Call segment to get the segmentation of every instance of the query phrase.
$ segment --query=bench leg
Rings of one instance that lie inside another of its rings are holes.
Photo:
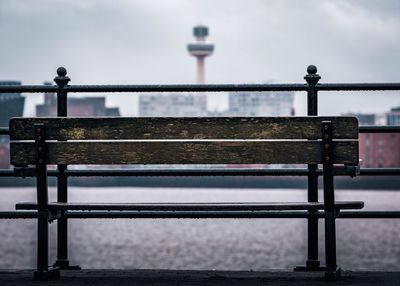
[[[37,244],[37,269],[34,273],[34,280],[42,281],[53,280],[60,278],[60,271],[58,267],[49,267],[48,264],[48,215],[47,211],[38,211]]]
[[[49,213],[47,207],[48,200],[47,189],[47,168],[44,166],[37,168],[37,189],[38,211],[37,239],[37,269],[34,273],[34,280],[44,281],[45,280],[52,280],[60,278],[60,272],[58,267],[49,267],[48,264],[48,219]]]
[[[336,257],[336,233],[335,220],[334,191],[334,184],[332,172],[332,166],[324,167],[324,193],[325,227],[325,244],[326,266],[325,279],[329,281],[337,280],[340,276],[340,270],[337,266]]]
[[[49,216],[48,203],[47,167],[46,163],[45,138],[45,128],[44,124],[35,124],[35,135],[36,157],[36,175],[38,216],[37,235],[37,269],[34,273],[34,280],[49,280],[58,279],[60,276],[60,272],[58,267],[48,267],[48,220]]]

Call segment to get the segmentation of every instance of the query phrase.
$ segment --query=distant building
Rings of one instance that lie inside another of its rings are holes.
[[[400,134],[396,133],[359,133],[359,156],[361,160],[361,166],[365,168],[389,168],[400,167]],[[378,120],[379,116],[375,114],[354,114],[350,113],[344,115],[357,117],[359,121],[359,125],[362,126],[379,125]],[[387,116],[387,122],[389,125],[389,117],[395,120],[396,109],[394,108]]]
[[[231,112],[230,114],[229,110],[224,110],[220,111],[215,109],[216,110],[208,111],[207,113],[207,117],[227,117],[231,116]]]
[[[208,35],[208,27],[206,26],[201,25],[193,27],[193,33],[196,38],[196,42],[192,43],[187,46],[189,53],[197,59],[197,84],[205,84],[205,58],[213,53],[214,49],[214,44],[206,42],[206,38]]]
[[[4,143],[0,143],[0,169],[5,169],[9,168],[10,165],[9,150],[8,144]]]
[[[393,125],[400,126],[400,107],[395,107],[397,108],[392,108],[390,112],[386,114],[388,115],[386,117],[387,121],[387,125]]]
[[[201,93],[193,94],[185,94],[182,93],[178,94],[141,94],[139,97],[139,117],[192,117],[207,116],[207,96]]]
[[[349,113],[347,114],[342,114],[345,116],[353,116],[357,117],[359,124],[359,126],[369,126],[376,125],[377,114],[371,114],[353,113]]]
[[[229,94],[229,108],[228,113],[232,116],[287,116],[294,115],[293,103],[294,99],[294,93],[288,92],[233,92]]]
[[[0,127],[8,127],[9,123],[9,119],[12,117],[21,117],[23,114],[25,99],[20,93],[0,93]],[[9,136],[0,136],[0,168],[7,168],[10,166],[9,153]],[[22,82],[18,81],[0,81],[0,85],[5,86],[20,86]]]
[[[400,133],[359,133],[359,154],[361,161],[362,159],[361,165],[362,167],[379,168],[391,168],[400,167]]]
[[[20,93],[0,93],[0,106],[1,110],[0,115],[0,127],[7,127],[10,117],[22,117],[25,99]],[[0,81],[0,87],[5,85],[10,86],[20,86],[22,82],[18,81]]]
[[[119,108],[110,108],[105,106],[105,97],[84,97],[80,98],[76,97],[68,97],[67,102],[67,106],[68,116],[120,116]],[[36,117],[53,117],[57,116],[57,99],[55,93],[45,93],[44,98],[44,104],[38,105],[36,107]]]

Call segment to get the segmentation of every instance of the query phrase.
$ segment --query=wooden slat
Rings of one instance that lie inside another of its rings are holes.
[[[325,120],[333,121],[333,138],[344,139],[358,139],[358,120],[354,117],[255,117],[251,118],[247,117],[181,118],[121,118],[104,117],[102,118],[14,118],[10,120],[10,140],[32,140],[34,136],[33,123],[42,122],[46,124],[46,139],[57,140],[111,139],[317,139],[321,138],[321,122]]]
[[[281,210],[320,210],[324,209],[324,204],[321,202],[312,203],[304,202],[299,203],[295,202],[274,202],[256,203],[248,202],[246,203],[129,203],[104,203],[49,203],[49,209],[54,211],[59,210],[100,210],[141,211],[258,211]],[[363,209],[364,203],[360,201],[346,201],[344,202],[335,202],[335,207],[339,209]],[[16,210],[33,210],[37,209],[37,203],[26,202],[28,203],[20,203],[16,204]]]
[[[150,140],[148,141],[119,141],[101,142],[85,141],[51,142],[47,143],[48,164],[314,164],[321,163],[322,143],[318,141],[206,141],[160,141]],[[333,143],[334,163],[339,164],[358,164],[358,141],[338,141]],[[22,166],[35,163],[35,155],[34,142],[10,142],[11,163],[16,166]]]

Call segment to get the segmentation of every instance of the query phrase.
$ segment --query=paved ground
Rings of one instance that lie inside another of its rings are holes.
[[[311,273],[287,271],[252,272],[242,271],[238,272],[228,271],[180,271],[158,270],[92,270],[70,271],[63,271],[61,280],[55,281],[38,283],[33,281],[32,271],[22,270],[0,270],[0,286],[11,285],[15,286],[20,285],[37,285],[39,284],[50,285],[139,285],[143,286],[150,285],[223,285],[228,285],[232,286],[239,285],[346,285],[372,285],[377,286],[396,285],[400,285],[400,272],[360,272],[344,271],[340,282],[325,282],[322,278],[324,273]]]

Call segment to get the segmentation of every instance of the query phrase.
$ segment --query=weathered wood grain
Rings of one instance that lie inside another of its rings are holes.
[[[147,211],[257,211],[280,210],[320,210],[324,209],[324,203],[322,202],[267,202],[258,203],[248,202],[244,203],[240,202],[230,203],[224,203],[219,203],[100,203],[48,203],[49,209],[54,211],[61,210],[116,210]],[[363,209],[364,203],[360,201],[342,201],[340,202],[335,202],[335,207],[339,209]],[[37,209],[37,203],[26,202],[16,204],[16,210],[33,210]]]
[[[322,121],[329,120],[333,122],[333,138],[344,139],[358,139],[358,120],[354,117],[225,117],[203,118],[146,118],[101,117],[97,118],[14,118],[10,120],[10,140],[32,140],[34,136],[33,124],[41,122],[46,123],[46,139],[51,140],[120,139],[320,139],[322,135],[321,126]]]
[[[203,140],[195,141],[160,141],[151,140],[147,141],[119,141],[101,142],[85,141],[47,142],[47,164],[317,164],[322,162],[322,142],[318,141],[251,141],[247,140],[233,141],[207,141]],[[358,141],[335,141],[333,144],[334,164],[358,164]],[[10,142],[11,163],[16,166],[35,164],[35,147],[33,142]]]

